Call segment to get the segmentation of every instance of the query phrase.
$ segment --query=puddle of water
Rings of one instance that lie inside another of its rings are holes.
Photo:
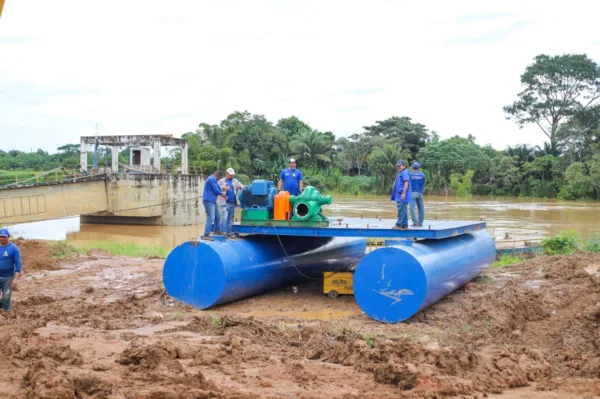
[[[313,311],[285,311],[269,310],[248,312],[243,314],[244,316],[263,317],[286,317],[307,320],[324,320],[322,321],[337,320],[347,318],[354,316],[361,315],[363,312],[359,310],[346,310],[324,309],[323,310]]]

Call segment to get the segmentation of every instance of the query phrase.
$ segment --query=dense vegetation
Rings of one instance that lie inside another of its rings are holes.
[[[257,177],[276,179],[289,156],[296,158],[307,183],[327,191],[353,194],[364,193],[388,193],[395,174],[395,162],[400,158],[420,161],[428,178],[427,192],[437,194],[478,195],[503,195],[564,198],[569,199],[598,199],[600,195],[600,67],[585,55],[566,54],[557,56],[538,55],[521,77],[523,89],[514,104],[504,107],[506,115],[520,126],[536,124],[549,141],[542,147],[515,145],[500,151],[488,146],[480,146],[472,135],[441,140],[437,133],[406,116],[394,116],[364,127],[362,132],[338,138],[331,132],[321,132],[294,116],[273,123],[262,115],[246,112],[233,112],[218,124],[201,123],[196,130],[182,135],[189,143],[189,165],[201,173],[207,174],[218,168],[234,167],[244,182]],[[44,152],[25,153],[18,151],[0,152],[0,170],[28,169],[43,170],[66,165],[75,166],[79,161],[78,145],[63,145],[55,155]],[[165,163],[178,165],[181,153],[171,152]],[[120,153],[120,163],[127,163],[128,149]],[[100,153],[100,164],[108,161],[108,154]]]

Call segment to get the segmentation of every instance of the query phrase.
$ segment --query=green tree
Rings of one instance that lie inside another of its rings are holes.
[[[285,135],[290,141],[296,136],[302,133],[311,131],[312,129],[309,125],[301,120],[295,116],[291,116],[291,117],[279,119],[276,125],[276,129]]]
[[[468,170],[473,170],[478,177],[489,176],[490,159],[486,155],[483,149],[478,145],[468,138],[456,137],[429,143],[419,152],[419,158],[424,168],[429,169],[433,176],[441,176],[445,181],[449,181],[450,175],[453,173],[466,174]]]
[[[278,159],[284,154],[288,154],[288,143],[286,135],[276,130],[272,123],[266,119],[264,115],[251,114],[246,111],[242,112],[235,112],[229,115],[226,119],[222,121],[220,126],[224,129],[228,129],[236,133],[232,136],[231,147],[236,154],[248,149],[252,163],[252,170],[250,174],[254,176],[263,176],[269,169],[269,164]]]
[[[525,87],[518,95],[518,100],[511,105],[503,107],[508,119],[516,122],[521,127],[534,122],[550,140],[550,155],[559,155],[559,147],[558,132],[560,124],[579,112],[593,106],[600,96],[600,69],[598,65],[584,54],[567,54],[556,56],[550,56],[542,54],[535,57],[534,63],[528,66],[521,76],[521,84]]]
[[[475,173],[473,170],[469,170],[463,175],[457,173],[453,173],[450,178],[450,185],[454,191],[457,197],[467,197],[471,196],[472,192],[472,179]]]
[[[592,198],[594,191],[593,183],[592,185],[589,177],[586,173],[586,169],[585,164],[578,162],[574,162],[566,169],[565,176],[565,180],[566,184],[560,189],[558,196],[563,199]]]
[[[324,134],[316,131],[304,131],[295,138],[290,147],[292,155],[295,159],[305,161],[302,163],[309,165],[326,164],[331,162],[330,153],[331,155],[331,145],[330,138]]]
[[[366,135],[371,137],[380,136],[384,138],[388,141],[410,151],[412,156],[415,157],[420,148],[424,147],[430,137],[427,128],[422,124],[412,122],[411,117],[397,117],[396,116],[380,121],[376,121],[375,125],[362,127],[366,130]]]
[[[368,161],[370,170],[379,174],[380,178],[381,187],[385,187],[387,181],[391,180],[395,176],[396,170],[396,164],[399,159],[406,159],[410,156],[410,151],[399,147],[398,145],[386,144],[382,148],[377,149],[370,154]]]

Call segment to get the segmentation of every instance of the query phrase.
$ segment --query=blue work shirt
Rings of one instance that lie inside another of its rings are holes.
[[[227,192],[226,191],[227,198],[226,202],[229,203],[235,203],[235,196],[233,184],[233,179],[225,179],[224,181],[226,186],[228,187]]]
[[[0,277],[6,278],[15,276],[15,272],[21,272],[22,268],[22,264],[20,252],[19,248],[10,241],[7,246],[0,246]]]
[[[398,202],[412,202],[412,193],[410,175],[406,169],[397,174],[392,190],[391,196],[390,200]],[[409,182],[407,191],[404,200],[401,199],[402,194],[404,189],[404,184],[405,180]]]
[[[419,171],[417,172],[413,172],[410,174],[411,182],[411,186],[412,192],[415,192],[423,194],[424,187],[426,183],[426,178],[425,174]]]
[[[280,172],[280,178],[283,182],[283,190],[288,192],[292,195],[298,195],[300,192],[299,186],[299,182],[303,180],[302,174],[300,170],[296,169],[292,170],[288,168],[285,169]]]
[[[212,174],[206,181],[204,186],[203,197],[203,201],[212,202],[216,203],[217,199],[222,193],[221,188],[220,188],[216,179]]]

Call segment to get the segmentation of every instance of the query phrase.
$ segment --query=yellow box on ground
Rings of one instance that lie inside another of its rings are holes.
[[[323,292],[332,298],[336,298],[339,295],[353,295],[353,272],[324,272],[323,275],[324,280],[323,285]]]

